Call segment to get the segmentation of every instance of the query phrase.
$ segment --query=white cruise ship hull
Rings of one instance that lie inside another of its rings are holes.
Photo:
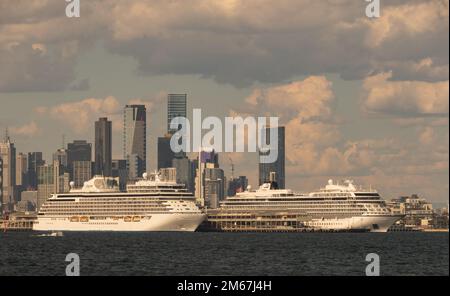
[[[126,221],[122,219],[117,220],[110,218],[102,220],[90,220],[85,222],[73,221],[68,217],[63,218],[61,217],[39,217],[33,226],[33,230],[38,231],[55,231],[80,232],[87,231],[100,232],[104,231],[111,232],[170,232],[174,231],[179,232],[194,232],[206,217],[203,213],[169,213],[167,214],[152,214],[136,221]]]
[[[339,231],[364,230],[372,232],[387,232],[388,230],[394,223],[402,218],[402,216],[394,215],[369,215],[365,216],[359,216],[346,218],[334,219],[316,219],[306,222],[305,225],[315,229],[325,230],[330,231],[335,230]]]

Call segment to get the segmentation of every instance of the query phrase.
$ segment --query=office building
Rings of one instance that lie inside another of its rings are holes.
[[[195,191],[195,180],[196,168],[195,163],[185,156],[181,156],[183,157],[175,157],[172,161],[172,167],[176,168],[177,176],[177,183],[184,184],[185,184],[188,191],[194,193]]]
[[[72,162],[71,166],[72,168],[71,172],[69,172],[70,176],[70,180],[74,182],[74,187],[77,188],[82,188],[84,184],[84,182],[89,181],[92,177],[92,162],[90,161],[79,161],[77,160]]]
[[[126,105],[124,111],[124,122],[123,141],[124,159],[132,161],[128,166],[130,179],[134,179],[138,176],[141,176],[146,171],[147,153],[147,118],[145,105]]]
[[[64,172],[64,167],[57,161],[55,161],[51,164],[47,164],[40,166],[38,166],[37,171],[38,182],[37,197],[37,210],[39,210],[43,203],[55,193],[62,193],[70,191],[69,182],[69,174]]]
[[[95,122],[95,174],[100,175],[107,176],[111,176],[112,156],[112,122],[105,118],[101,118]]]
[[[259,185],[269,181],[271,174],[276,177],[276,182],[279,189],[285,189],[285,127],[265,127],[266,143],[270,145],[270,147],[274,146],[273,149],[277,149],[278,155],[277,159],[271,163],[259,163]],[[273,139],[270,139],[270,129],[274,129],[274,128],[278,129],[278,142],[273,145],[272,144]],[[270,154],[270,149],[265,151],[260,151],[258,155],[262,156]]]
[[[53,154],[53,161],[58,161],[67,171],[68,169],[68,152],[67,150],[62,148],[63,149],[59,149],[54,153]]]
[[[83,186],[84,182],[90,180],[92,176],[93,168],[91,160],[92,158],[92,144],[84,140],[76,140],[68,144],[67,151],[67,161],[68,171],[70,176],[70,180],[74,182],[77,189]]]
[[[199,152],[197,168],[196,172],[195,185],[195,194],[197,203],[203,206],[214,206],[216,201],[221,199],[223,196],[225,180],[223,176],[223,170],[219,169],[219,158],[217,153],[213,149],[205,148],[201,148]],[[218,189],[215,187],[217,184],[223,187]],[[217,199],[212,195],[217,194]],[[216,185],[212,186],[214,182]],[[207,189],[207,185],[209,186]],[[218,169],[220,170],[213,170]]]
[[[16,157],[16,185],[21,187],[24,189],[26,189],[28,185],[28,164],[27,155],[22,153],[18,153]]]
[[[92,144],[84,140],[76,140],[71,143],[68,144],[67,150],[68,162],[68,166],[70,167],[72,162],[77,161],[91,161],[92,159]]]
[[[1,192],[1,196],[0,205],[2,212],[9,212],[13,210],[14,205],[18,200],[18,199],[15,193],[16,179],[16,150],[13,143],[11,143],[10,139],[6,131],[5,139],[0,143],[0,157],[2,160],[2,174],[1,179],[2,187],[0,188]]]
[[[166,136],[162,137],[158,137],[157,152],[158,153],[157,160],[157,166],[158,170],[163,168],[167,168],[172,167],[172,161],[175,157],[176,156],[172,149],[171,148],[170,143],[171,139],[171,135],[167,134]]]
[[[173,134],[179,129],[172,129],[170,126],[171,120],[177,117],[182,117],[187,118],[187,94],[168,94],[167,116],[168,121],[167,126],[167,131],[169,134]]]
[[[127,162],[126,160],[113,160],[112,165],[112,177],[119,178],[119,186],[120,190],[125,190],[126,188],[127,181],[128,177]]]
[[[42,156],[42,152],[32,152],[28,153],[28,188],[32,190],[37,190],[37,167],[44,165],[44,161]]]
[[[207,164],[204,170],[204,202],[206,207],[213,209],[218,208],[220,201],[224,200],[225,196],[224,190],[226,181],[223,170],[214,166],[213,164]]]

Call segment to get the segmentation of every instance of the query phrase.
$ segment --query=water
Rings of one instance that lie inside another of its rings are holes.
[[[365,258],[368,253],[378,253],[381,261],[381,275],[449,275],[449,233],[389,233],[385,234],[367,233],[65,233],[63,237],[37,237],[35,232],[0,234],[0,275],[65,275],[66,264],[65,260],[67,253],[77,253],[81,260],[81,275],[295,275],[365,275],[366,262]]]

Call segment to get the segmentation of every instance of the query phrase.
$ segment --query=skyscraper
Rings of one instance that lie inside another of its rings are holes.
[[[126,188],[128,176],[127,164],[126,160],[119,159],[121,160],[113,160],[112,165],[112,177],[119,178],[119,186],[121,190],[125,190]]]
[[[27,154],[19,153],[16,157],[16,185],[22,187],[22,189],[26,189],[28,184],[27,176],[28,170]]]
[[[2,191],[1,195],[2,199],[0,201],[1,205],[0,206],[2,211],[11,211],[14,205],[17,201],[17,197],[15,196],[16,176],[16,150],[13,143],[11,143],[10,139],[6,131],[5,139],[0,144],[0,157],[2,160],[2,186],[0,189]]]
[[[74,181],[76,189],[83,186],[84,182],[90,180],[92,176],[92,144],[84,140],[76,140],[72,143],[68,143],[67,158],[68,168],[70,176],[70,180]]]
[[[217,202],[223,198],[225,181],[223,170],[219,169],[219,161],[218,154],[213,149],[205,148],[201,148],[199,152],[195,184],[195,194],[197,202],[203,206],[215,206]]]
[[[28,187],[32,190],[37,190],[37,167],[43,165],[45,163],[42,156],[42,152],[32,152],[28,153]]]
[[[141,177],[144,172],[146,172],[147,152],[147,135],[146,131],[147,125],[146,109],[145,105],[126,105],[124,111],[124,121],[123,144],[124,157],[128,162],[129,178],[132,179],[137,177]]]
[[[92,162],[90,161],[79,161],[77,160],[72,162],[71,167],[71,171],[69,172],[70,178],[70,180],[74,182],[74,187],[77,188],[82,188],[85,182],[91,179],[92,177]]]
[[[277,128],[278,130],[278,141],[275,145],[278,153],[278,158],[272,163],[259,163],[259,185],[264,183],[270,181],[271,174],[275,173],[275,179],[279,189],[285,189],[285,127],[268,127],[265,128],[267,143],[272,147],[272,139],[270,139],[270,129]],[[259,154],[260,156],[269,154],[271,151],[260,151]]]
[[[41,209],[40,208],[51,195],[55,193],[63,193],[69,191],[69,173],[64,173],[64,169],[62,165],[60,165],[59,161],[55,160],[52,165],[46,164],[47,165],[38,166],[37,171],[38,180],[37,201],[37,210]]]
[[[174,129],[170,128],[170,124],[173,118],[180,117],[187,117],[187,94],[169,94],[168,96],[167,115],[168,122],[167,127],[167,131],[169,134],[173,134],[179,129]]]
[[[53,153],[53,161],[59,161],[59,162],[67,171],[68,167],[68,154],[67,150],[62,148],[63,149],[58,149],[57,151]]]
[[[176,169],[177,175],[177,183],[184,184],[185,184],[187,189],[194,194],[195,190],[195,172],[196,168],[193,161],[191,161],[188,157],[184,156],[179,156],[181,157],[176,156],[172,161],[172,167]]]
[[[168,133],[166,136],[162,137],[158,137],[157,150],[158,155],[157,158],[157,166],[158,170],[165,168],[173,167],[172,166],[172,161],[175,157],[175,154],[171,148],[170,144],[171,138],[171,137]]]
[[[107,176],[111,176],[112,158],[112,122],[105,118],[101,118],[95,122],[95,174],[100,175]]]
[[[67,148],[68,166],[70,167],[72,162],[75,161],[91,161],[92,159],[92,144],[84,140],[76,140],[71,143],[69,143]]]
[[[219,202],[223,200],[225,196],[224,190],[226,181],[223,170],[208,163],[204,171],[204,196],[205,206],[213,209],[219,207]]]

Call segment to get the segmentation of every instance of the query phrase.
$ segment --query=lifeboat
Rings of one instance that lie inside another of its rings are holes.
[[[133,218],[133,222],[140,222],[141,221],[141,217],[139,216],[134,216]]]
[[[80,222],[80,221],[79,217],[75,216],[74,216],[70,218],[70,222]]]
[[[87,217],[80,217],[80,222],[89,222],[89,218]]]
[[[133,220],[134,219],[130,216],[126,216],[124,219],[125,222],[132,222]]]

